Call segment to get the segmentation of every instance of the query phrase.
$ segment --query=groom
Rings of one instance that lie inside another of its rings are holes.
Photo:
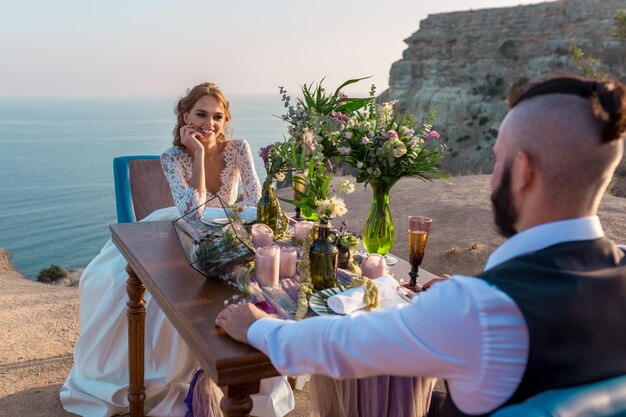
[[[273,319],[250,304],[231,305],[220,314],[215,322],[236,340],[249,343],[266,354],[282,374],[322,374],[337,378],[358,378],[376,375],[435,376],[446,380],[449,395],[433,411],[445,415],[486,414],[549,389],[577,385],[626,374],[626,310],[626,254],[605,236],[596,213],[602,196],[623,153],[623,140],[626,129],[626,89],[621,83],[562,76],[536,83],[509,100],[510,110],[502,123],[493,152],[495,163],[491,177],[493,211],[498,230],[509,239],[491,254],[483,272],[474,277],[455,276],[435,285],[408,305],[396,308],[354,316],[312,318],[297,322]]]

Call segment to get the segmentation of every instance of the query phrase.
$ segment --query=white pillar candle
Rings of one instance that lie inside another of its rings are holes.
[[[294,238],[296,242],[300,242],[304,241],[310,230],[314,227],[315,223],[308,221],[301,221],[294,224]]]
[[[375,279],[382,276],[386,274],[386,262],[384,256],[377,254],[369,254],[363,261],[361,265],[362,275],[367,277],[371,279]]]
[[[280,255],[280,278],[293,278],[296,274],[296,270],[297,252],[296,248],[292,247],[281,248]]]
[[[262,286],[271,286],[278,285],[279,280],[280,258],[280,248],[275,245],[270,246],[265,246],[256,250],[255,257],[255,275],[257,283]]]
[[[255,249],[261,247],[265,246],[269,246],[273,244],[273,233],[272,229],[268,226],[262,223],[258,223],[253,225],[251,230],[252,234],[252,242]]]

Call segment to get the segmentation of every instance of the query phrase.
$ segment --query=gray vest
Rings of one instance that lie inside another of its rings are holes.
[[[593,240],[570,242],[558,244],[536,252],[514,258],[478,275],[478,277],[495,286],[511,297],[520,309],[529,330],[529,354],[524,375],[515,393],[503,406],[520,402],[545,390],[578,385],[626,374],[626,256],[623,251],[606,238]],[[463,415],[449,397],[442,411],[447,416]]]

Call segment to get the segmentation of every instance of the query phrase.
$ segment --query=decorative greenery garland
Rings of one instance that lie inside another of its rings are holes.
[[[304,240],[301,260],[299,265],[300,277],[300,281],[301,285],[298,292],[297,310],[294,319],[299,320],[303,319],[307,312],[309,304],[308,301],[309,297],[313,294],[313,290],[310,271],[310,260],[309,256],[311,245],[318,235],[318,227],[314,226],[309,232]]]

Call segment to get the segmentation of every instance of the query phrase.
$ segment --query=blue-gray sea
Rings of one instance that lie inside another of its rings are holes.
[[[22,274],[34,280],[40,270],[56,264],[64,268],[81,268],[88,264],[110,237],[108,225],[116,221],[116,215],[112,168],[112,158],[123,155],[158,154],[170,146],[175,118],[173,111],[177,96],[153,98],[22,98],[16,99],[0,98],[0,246],[12,254],[12,262]],[[258,148],[282,139],[286,131],[286,124],[276,116],[284,113],[280,96],[229,96],[234,125],[234,138],[247,138],[255,156],[256,168],[261,180],[266,176],[258,154]]]

